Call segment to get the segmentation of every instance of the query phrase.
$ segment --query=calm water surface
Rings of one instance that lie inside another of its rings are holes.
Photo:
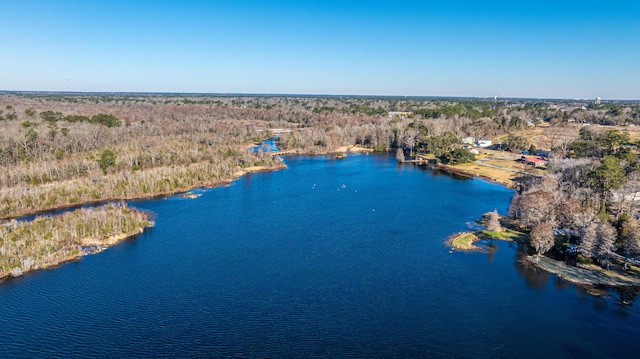
[[[197,199],[172,198],[133,202],[133,206],[154,212],[157,226],[135,239],[54,270],[39,271],[0,285],[0,357],[246,357],[479,358],[640,358],[640,312],[631,295],[611,292],[611,298],[595,298],[553,276],[531,273],[517,265],[517,249],[507,243],[499,243],[495,255],[451,252],[443,243],[452,232],[462,231],[484,213],[495,209],[504,214],[513,192],[499,186],[477,180],[463,180],[410,166],[398,166],[390,156],[352,155],[345,159],[290,157],[287,170],[249,175],[227,187],[207,190]]]

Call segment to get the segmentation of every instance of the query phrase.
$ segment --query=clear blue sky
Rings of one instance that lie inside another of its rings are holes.
[[[258,1],[80,0],[76,1],[36,0],[0,0],[0,90],[178,92],[473,96],[577,98],[640,99],[640,1],[491,1],[428,1],[292,0]]]

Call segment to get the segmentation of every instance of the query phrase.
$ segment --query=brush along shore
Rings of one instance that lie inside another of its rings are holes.
[[[10,276],[16,277],[30,271],[55,266],[86,255],[99,252],[127,238],[134,236],[143,232],[145,228],[153,226],[148,214],[120,204],[109,204],[94,208],[83,208],[53,216],[40,216],[29,222],[19,222],[14,220],[0,226],[0,281]]]

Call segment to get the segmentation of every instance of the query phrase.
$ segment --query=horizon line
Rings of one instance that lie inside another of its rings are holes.
[[[541,100],[564,101],[595,101],[598,97],[590,98],[535,97],[483,96],[432,95],[397,95],[363,94],[344,94],[300,93],[255,93],[233,92],[176,92],[154,91],[68,91],[46,90],[0,90],[0,94],[57,94],[80,95],[179,95],[202,96],[235,97],[346,97],[377,98],[394,98],[417,99],[468,99],[491,100]],[[640,99],[614,99],[600,98],[601,101],[610,102],[640,102]]]

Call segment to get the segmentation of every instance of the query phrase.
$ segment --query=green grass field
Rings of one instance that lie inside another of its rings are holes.
[[[477,247],[472,244],[479,239],[473,232],[464,232],[454,237],[450,242],[451,246],[456,249],[467,250],[477,249]]]

